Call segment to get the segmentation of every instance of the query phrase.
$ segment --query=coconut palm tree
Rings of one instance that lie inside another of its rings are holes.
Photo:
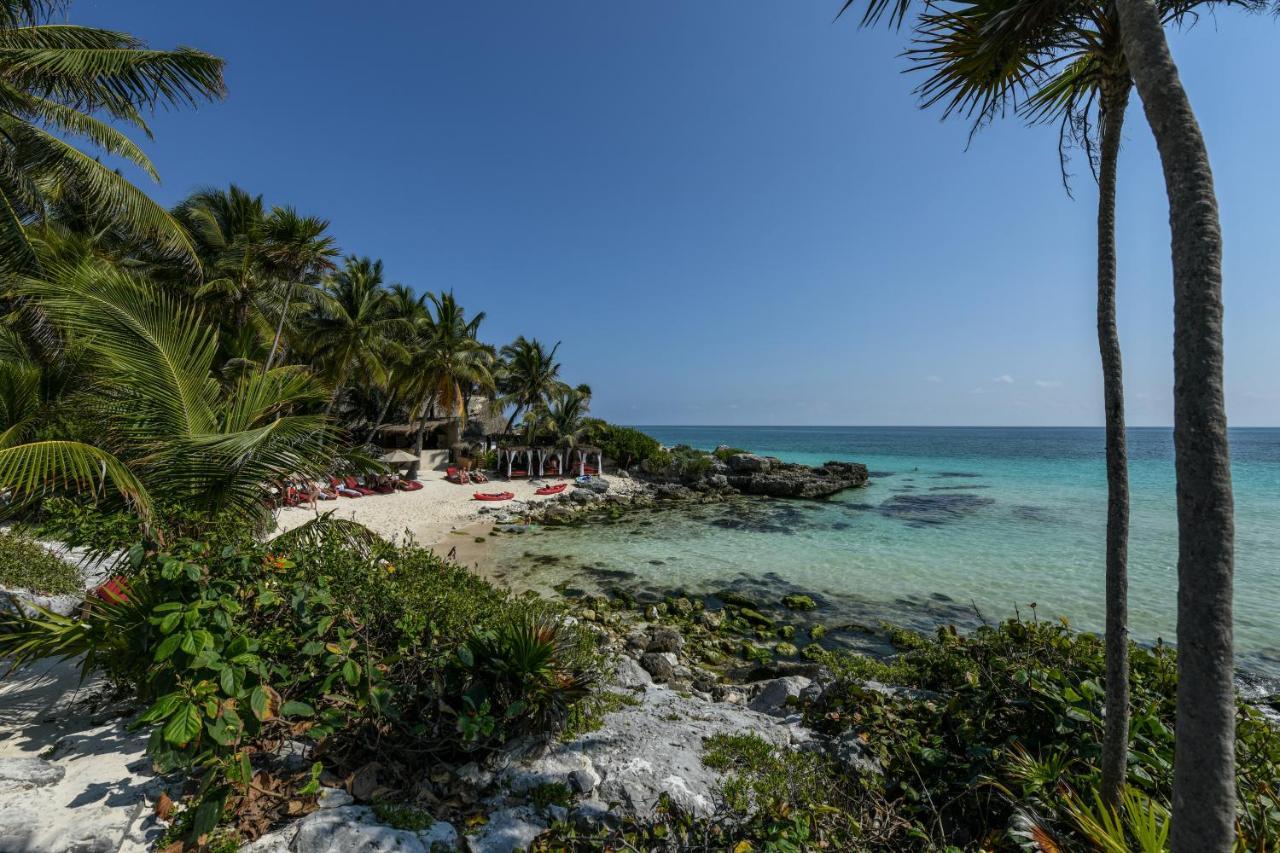
[[[1121,352],[1116,319],[1116,273],[1115,206],[1118,160],[1124,117],[1132,85],[1113,5],[1105,0],[1075,0],[1047,5],[1030,0],[985,0],[930,9],[920,16],[914,47],[907,52],[915,67],[930,73],[919,89],[924,105],[944,104],[944,115],[961,114],[974,120],[974,129],[1010,111],[1033,123],[1058,123],[1065,178],[1065,151],[1073,142],[1084,148],[1099,184],[1097,219],[1097,328],[1103,375],[1108,495],[1106,562],[1107,717],[1102,760],[1102,797],[1116,807],[1126,778],[1128,731],[1127,549],[1129,505]],[[1158,0],[1163,24],[1176,23],[1207,0]],[[1235,0],[1238,6],[1257,5],[1246,0]]]
[[[30,273],[40,266],[29,229],[43,218],[48,206],[68,192],[82,198],[89,209],[108,216],[117,226],[167,256],[181,258],[194,268],[195,252],[185,232],[167,212],[116,171],[67,140],[81,139],[102,153],[130,160],[155,180],[158,176],[147,156],[116,124],[131,126],[151,136],[142,112],[160,106],[193,105],[203,99],[224,95],[221,59],[193,49],[153,50],[133,36],[105,29],[47,22],[66,5],[56,0],[0,0],[0,160],[5,164],[0,181],[0,273]]]
[[[266,483],[296,474],[317,475],[327,468],[333,436],[323,417],[305,412],[324,399],[324,389],[303,369],[292,367],[250,373],[225,386],[214,376],[219,335],[195,307],[145,279],[86,262],[75,267],[48,267],[46,278],[24,280],[20,292],[40,306],[67,337],[86,350],[94,369],[92,388],[76,397],[76,405],[95,420],[92,437],[42,439],[36,424],[23,425],[14,408],[5,413],[7,425],[0,448],[0,484],[12,492],[12,506],[21,507],[51,491],[66,489],[81,494],[100,494],[108,484],[146,519],[157,502],[217,513],[227,512],[260,522],[270,517],[263,495]],[[38,419],[38,408],[27,406],[27,413]]]
[[[1170,209],[1174,302],[1174,427],[1177,509],[1179,534],[1177,639],[1178,682],[1171,843],[1174,853],[1231,850],[1234,842],[1235,804],[1235,709],[1233,623],[1234,514],[1223,378],[1222,247],[1216,196],[1205,142],[1165,38],[1159,11],[1151,0],[1116,0],[1124,51],[1160,155]]]
[[[466,422],[466,391],[475,387],[490,389],[494,387],[492,350],[477,340],[478,329],[485,318],[484,311],[467,320],[465,311],[451,293],[438,294],[430,293],[427,297],[427,312],[416,321],[414,342],[411,346],[403,392],[404,398],[411,400],[410,417],[419,423],[415,439],[415,454],[421,454],[426,428],[425,412],[434,403],[451,413],[449,444],[456,443]]]
[[[519,336],[514,342],[503,347],[500,352],[501,362],[499,388],[504,395],[500,402],[504,406],[514,406],[504,431],[509,432],[521,413],[534,407],[562,388],[564,384],[559,378],[560,365],[555,359],[560,343],[559,341],[548,351],[540,341]]]
[[[1127,752],[1128,645],[1127,640],[1127,476],[1125,458],[1120,353],[1115,321],[1115,267],[1114,202],[1121,123],[1132,84],[1130,44],[1121,38],[1121,19],[1116,5],[1077,1],[1046,4],[1001,0],[943,8],[933,6],[921,16],[918,42],[908,53],[933,74],[921,88],[927,104],[945,102],[949,111],[959,110],[977,117],[976,127],[1011,106],[1030,121],[1060,120],[1063,138],[1082,142],[1092,161],[1096,144],[1099,187],[1098,240],[1098,335],[1103,364],[1109,494],[1107,540],[1107,715],[1104,743],[1102,794],[1115,803],[1124,780]],[[887,13],[895,25],[904,22],[911,0],[871,0],[864,13],[863,23],[874,23]],[[1156,2],[1149,2],[1159,28],[1192,12],[1199,2]],[[1230,502],[1228,478],[1226,548],[1227,616],[1230,612]],[[1229,652],[1225,672],[1228,698],[1216,721],[1234,714]],[[1223,419],[1219,462],[1226,465],[1225,427]],[[1186,597],[1180,594],[1179,628],[1189,624],[1182,611]],[[1266,4],[1243,0],[1234,4],[1257,10]],[[1214,304],[1221,305],[1215,296],[1204,306],[1212,317]],[[1221,365],[1220,329],[1218,325],[1217,366]],[[1221,582],[1222,550],[1215,557]],[[1180,529],[1183,484],[1179,483]],[[841,13],[854,4],[847,0]]]
[[[274,207],[265,224],[261,262],[267,274],[278,283],[285,282],[285,290],[274,335],[264,369],[269,369],[274,364],[296,287],[314,287],[324,274],[337,269],[333,259],[338,255],[336,240],[328,233],[329,221],[316,217],[299,215],[293,207]]]
[[[383,285],[383,262],[352,256],[347,257],[342,268],[325,282],[312,296],[312,311],[302,324],[316,348],[316,366],[331,384],[332,390],[326,412],[331,412],[340,398],[344,387],[352,375],[376,383],[383,383],[387,376],[387,359],[397,351],[396,339],[407,331],[407,323],[390,312],[389,293]]]
[[[586,418],[589,410],[590,393],[585,385],[574,388],[563,388],[555,392],[531,411],[525,421],[531,442],[538,437],[546,437],[555,445],[568,448],[577,446],[587,426]]]
[[[194,295],[223,323],[224,330],[230,331],[247,326],[252,319],[261,321],[265,314],[265,304],[273,284],[263,269],[261,260],[266,238],[266,213],[262,195],[253,196],[233,183],[227,190],[207,188],[196,191],[176,206],[172,214],[191,235],[203,273],[202,280]]]

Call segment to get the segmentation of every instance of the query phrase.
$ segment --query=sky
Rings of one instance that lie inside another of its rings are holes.
[[[487,312],[481,337],[500,345],[520,334],[559,342],[565,378],[593,387],[592,414],[631,424],[997,425],[1098,425],[1103,415],[1094,312],[1096,187],[1081,154],[1071,161],[1073,199],[1062,188],[1056,130],[1004,119],[969,139],[969,125],[920,109],[901,52],[910,34],[832,20],[840,0],[775,3],[722,1],[370,2],[358,9],[328,0],[77,0],[69,19],[133,32],[157,48],[191,44],[227,59],[227,99],[155,116],[148,151],[164,180],[148,190],[167,206],[199,187],[238,184],[268,201],[328,218],[344,251],[383,258],[389,279],[432,291],[452,290],[466,307]],[[1170,39],[1211,153],[1224,230],[1228,414],[1232,425],[1280,425],[1280,157],[1280,86],[1280,22],[1226,9]],[[1130,424],[1167,425],[1172,417],[1172,299],[1166,200],[1156,152],[1135,94],[1126,118],[1119,187],[1119,318]]]

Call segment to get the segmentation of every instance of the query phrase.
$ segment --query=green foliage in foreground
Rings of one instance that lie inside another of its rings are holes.
[[[35,541],[14,531],[0,531],[0,588],[29,590],[43,594],[72,594],[80,592],[83,588],[81,575],[76,567],[54,555]]]
[[[127,602],[93,604],[82,621],[47,613],[31,619],[0,615],[0,653],[19,665],[47,655],[70,657],[87,652],[85,667],[97,666],[149,706],[136,723],[151,729],[150,755],[162,770],[184,768],[200,779],[200,804],[191,820],[196,836],[236,809],[261,773],[252,759],[262,741],[286,735],[324,742],[326,762],[348,771],[374,760],[391,769],[413,754],[415,762],[450,761],[500,746],[513,736],[558,729],[593,683],[595,672],[586,635],[560,624],[553,606],[537,598],[513,597],[423,549],[392,546],[341,522],[322,519],[264,545],[250,542],[213,549],[200,542],[186,542],[162,552],[132,549]]]
[[[860,775],[814,751],[780,749],[753,735],[719,736],[707,740],[703,762],[726,773],[719,810],[711,818],[694,818],[667,802],[651,818],[585,834],[567,824],[556,825],[536,849],[753,850],[1084,850],[1162,852],[1167,849],[1172,766],[1176,658],[1169,648],[1132,649],[1134,721],[1128,787],[1117,814],[1096,802],[1102,732],[1103,647],[1098,637],[1073,633],[1064,625],[1013,620],[966,636],[944,628],[932,639],[896,628],[890,633],[901,654],[885,663],[847,652],[822,655],[838,679],[818,703],[803,706],[807,725],[827,735],[860,744],[863,758],[879,765],[883,775]],[[1238,717],[1239,850],[1274,850],[1280,837],[1280,730],[1243,704]],[[869,679],[903,687],[896,693],[867,687]]]
[[[830,735],[856,732],[885,770],[882,794],[895,813],[910,823],[912,839],[921,846],[1010,847],[1010,828],[1021,823],[1039,828],[1068,848],[1081,845],[1080,796],[1097,789],[1103,725],[1103,645],[1097,636],[1073,633],[1065,625],[1012,620],[965,636],[944,628],[931,640],[901,632],[894,637],[904,650],[890,665],[861,672],[918,691],[896,696],[866,688],[859,678],[845,678],[805,712],[811,726]],[[1132,723],[1128,780],[1138,798],[1150,803],[1147,814],[1166,808],[1171,796],[1176,663],[1172,649],[1131,649]],[[1237,769],[1240,792],[1239,832],[1246,849],[1273,849],[1280,838],[1280,733],[1255,710],[1241,704],[1237,721]]]

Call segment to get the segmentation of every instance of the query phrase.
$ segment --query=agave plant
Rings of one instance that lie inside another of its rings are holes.
[[[19,506],[57,489],[101,495],[108,484],[146,519],[155,500],[212,513],[230,511],[252,520],[265,520],[264,488],[271,482],[290,475],[316,476],[329,466],[334,436],[323,415],[307,414],[324,403],[325,389],[300,367],[284,367],[241,375],[229,384],[221,384],[213,373],[219,336],[196,308],[147,281],[97,264],[52,269],[48,278],[26,280],[21,289],[24,298],[36,301],[64,334],[91,353],[96,366],[93,388],[78,405],[94,416],[100,429],[90,440],[31,440],[0,448],[0,484],[12,493],[12,503]]]

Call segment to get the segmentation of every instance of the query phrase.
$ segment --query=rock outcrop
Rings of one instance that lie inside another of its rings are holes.
[[[829,461],[818,467],[783,462],[772,457],[764,457],[751,454],[739,454],[729,457],[727,464],[730,473],[725,475],[729,486],[744,494],[794,498],[820,498],[830,496],[846,489],[860,487],[866,484],[868,477],[868,467],[859,463]]]
[[[722,774],[705,766],[702,761],[704,739],[717,735],[754,734],[782,748],[797,746],[810,740],[808,731],[772,716],[726,704],[685,697],[663,686],[650,686],[634,694],[637,703],[607,714],[601,728],[564,743],[557,743],[539,757],[513,761],[499,777],[499,786],[517,794],[543,785],[562,784],[608,811],[607,803],[618,803],[629,813],[647,817],[664,793],[685,810],[705,817],[714,811],[718,787],[725,781]]]

